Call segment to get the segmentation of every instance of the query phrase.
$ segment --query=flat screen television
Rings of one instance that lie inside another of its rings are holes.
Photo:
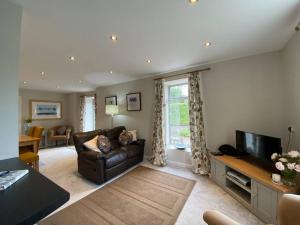
[[[236,130],[236,149],[243,155],[250,155],[264,162],[271,163],[272,161],[270,156],[274,153],[282,154],[281,139],[279,138],[266,136],[253,133]]]

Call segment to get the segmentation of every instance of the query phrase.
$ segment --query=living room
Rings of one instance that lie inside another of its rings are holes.
[[[57,187],[57,203],[44,208],[47,203],[34,204],[34,201],[52,199],[37,194],[39,182],[32,183],[32,195],[23,196],[18,192],[30,177],[26,175],[6,190],[0,192],[3,206],[10,202],[8,210],[0,214],[1,224],[147,224],[269,224],[292,225],[297,223],[299,216],[292,207],[299,207],[300,138],[298,132],[300,125],[298,101],[299,94],[300,4],[299,0],[284,2],[279,0],[218,2],[202,0],[162,1],[69,1],[5,0],[0,3],[0,25],[4,37],[0,39],[1,103],[0,120],[5,128],[1,133],[0,172],[25,168],[38,179],[46,177],[54,192]],[[236,172],[248,181],[245,187],[227,172]],[[8,160],[18,159],[29,165],[17,164],[9,166]],[[33,200],[31,208],[19,203],[29,197]],[[33,135],[35,128],[40,129],[38,138]],[[255,158],[247,161],[244,153]],[[251,145],[256,153],[249,151]]]

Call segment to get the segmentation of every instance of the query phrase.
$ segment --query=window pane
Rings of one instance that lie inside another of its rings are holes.
[[[85,100],[85,106],[84,104],[85,109],[84,110],[85,112],[83,120],[83,130],[84,132],[89,131],[91,131],[95,129],[95,113],[94,104],[95,98],[93,97],[86,97]]]
[[[189,117],[189,106],[187,97],[183,97],[183,95],[188,95],[188,92],[187,85],[181,85],[177,86],[174,86],[169,89],[170,91],[173,90],[173,91],[172,95],[175,96],[175,94],[180,98],[174,98],[174,97],[168,100],[168,126],[169,130],[168,133],[169,135],[168,140],[168,144],[172,146],[177,146],[175,145],[181,144],[185,146],[186,147],[190,147],[190,140]]]
[[[169,124],[172,125],[188,125],[189,123],[189,112],[188,99],[173,99],[169,100]]]
[[[170,98],[183,97],[188,97],[188,85],[186,84],[181,85],[171,86],[169,89],[169,96]]]

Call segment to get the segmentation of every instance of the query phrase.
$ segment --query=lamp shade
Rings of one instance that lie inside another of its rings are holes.
[[[119,113],[119,110],[118,105],[106,105],[106,109],[105,113],[108,115],[114,115]]]

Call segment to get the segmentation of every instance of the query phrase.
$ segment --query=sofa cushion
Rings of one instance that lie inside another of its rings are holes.
[[[133,142],[133,137],[132,133],[129,132],[125,130],[123,130],[119,136],[119,138],[118,138],[121,145],[127,145]]]
[[[100,150],[101,151],[104,153],[108,153],[111,149],[111,145],[110,141],[107,137],[103,135],[99,135],[98,138],[98,147]]]
[[[56,134],[59,135],[65,135],[66,134],[66,130],[67,130],[66,126],[62,126],[60,127],[56,130]]]
[[[98,147],[98,135],[96,136],[92,139],[83,143],[84,146],[88,149],[93,151],[100,152],[100,149]]]
[[[130,158],[138,157],[141,153],[141,147],[137,145],[128,145],[124,146],[121,148],[127,152],[127,158],[131,159]]]
[[[119,148],[114,150],[113,150],[106,154],[105,153],[106,164],[106,168],[108,169],[113,167],[121,163],[126,161],[127,159],[127,152]]]
[[[116,127],[112,129],[106,130],[105,131],[105,136],[107,136],[111,143],[111,148],[112,150],[115,149],[119,148],[120,146],[118,139],[119,136],[122,131],[125,130],[125,127],[121,126],[120,127]]]

